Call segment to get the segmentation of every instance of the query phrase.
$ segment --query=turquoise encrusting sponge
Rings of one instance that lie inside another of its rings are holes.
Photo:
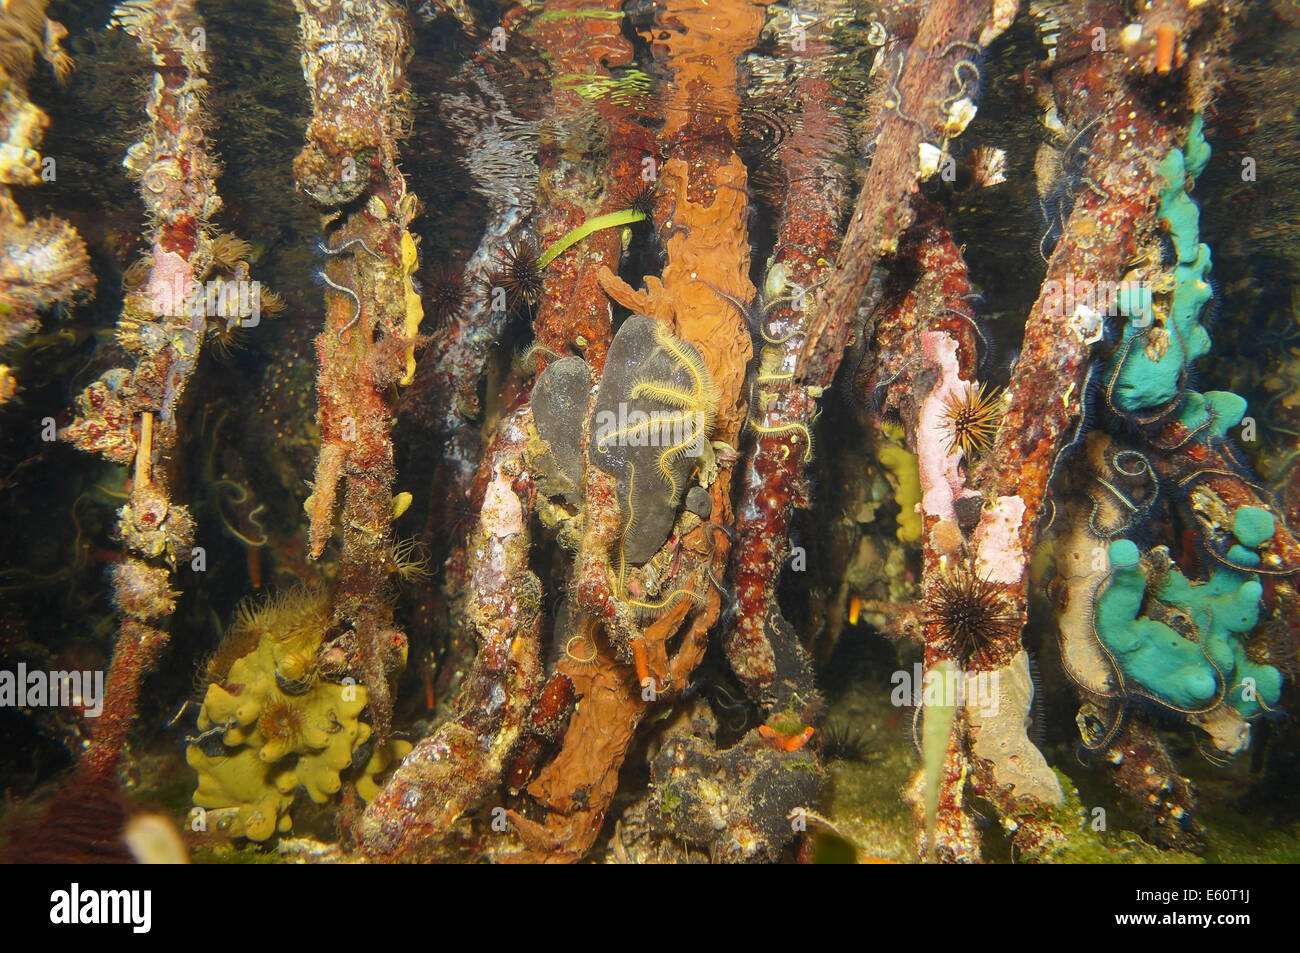
[[[1221,566],[1206,582],[1192,585],[1180,571],[1170,565],[1148,597],[1149,574],[1133,541],[1122,539],[1110,543],[1109,554],[1112,572],[1095,605],[1094,626],[1097,635],[1128,683],[1134,683],[1154,699],[1182,711],[1198,711],[1213,707],[1219,697],[1248,718],[1276,705],[1281,693],[1282,675],[1276,668],[1250,660],[1242,637],[1257,625],[1263,589],[1257,576]],[[1255,546],[1272,536],[1272,515],[1256,507],[1239,508],[1233,526],[1239,545],[1233,548],[1259,558],[1244,546]]]
[[[1123,339],[1112,360],[1108,378],[1112,381],[1111,400],[1115,408],[1130,414],[1164,405],[1178,396],[1185,366],[1205,355],[1210,349],[1210,337],[1198,318],[1214,294],[1207,277],[1212,264],[1209,248],[1199,242],[1199,208],[1187,193],[1187,178],[1196,179],[1209,160],[1210,148],[1203,137],[1201,116],[1195,117],[1191,123],[1185,150],[1171,150],[1160,164],[1159,218],[1167,229],[1176,255],[1168,301],[1159,309],[1168,313],[1158,316],[1156,304],[1149,290],[1129,291],[1120,299],[1120,312],[1128,319],[1123,332]],[[1192,428],[1202,421],[1185,419]]]

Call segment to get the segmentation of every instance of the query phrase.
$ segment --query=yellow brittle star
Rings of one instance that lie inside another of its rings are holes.
[[[635,520],[634,500],[635,492],[635,464],[629,466],[629,489],[626,506],[627,519],[619,541],[618,554],[618,568],[615,594],[618,599],[630,607],[650,614],[666,609],[683,597],[688,598],[698,605],[704,605],[704,598],[693,591],[682,588],[675,589],[661,600],[654,602],[646,601],[631,597],[627,585],[628,569],[625,554],[625,540],[632,530]]]
[[[668,352],[689,377],[689,389],[676,386],[671,380],[648,378],[635,382],[629,396],[634,400],[649,398],[675,409],[670,413],[654,413],[639,421],[602,436],[595,445],[598,452],[607,453],[611,442],[645,434],[658,437],[664,447],[657,459],[657,470],[670,489],[670,498],[675,503],[682,489],[671,467],[677,457],[696,447],[699,455],[708,459],[713,449],[701,439],[713,426],[719,393],[697,351],[675,338],[663,324],[656,323],[655,338],[657,345]]]

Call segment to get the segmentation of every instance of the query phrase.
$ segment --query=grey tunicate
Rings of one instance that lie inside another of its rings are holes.
[[[695,458],[707,448],[713,398],[713,389],[698,350],[674,337],[657,320],[640,314],[627,317],[612,341],[597,395],[590,433],[589,462],[617,478],[619,500],[624,520],[620,559],[627,564],[639,566],[651,558],[667,540]]]
[[[571,503],[580,503],[583,489],[583,465],[581,447],[582,423],[586,414],[590,389],[590,371],[585,361],[578,357],[567,357],[549,364],[538,377],[531,398],[531,404],[538,433],[550,448],[551,461],[544,461],[544,466],[553,462],[555,473],[548,474],[551,485],[544,488],[550,496],[562,496]]]
[[[708,520],[711,514],[712,506],[712,501],[707,491],[702,487],[697,485],[692,487],[687,493],[685,503],[686,509],[695,514],[704,520]]]

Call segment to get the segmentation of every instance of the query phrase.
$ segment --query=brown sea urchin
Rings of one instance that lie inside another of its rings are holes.
[[[978,576],[965,568],[942,573],[925,598],[925,624],[937,626],[941,630],[940,643],[948,654],[966,667],[975,662],[987,664],[990,660],[990,653],[995,644],[1013,637],[1019,632],[1020,621],[1006,597],[1004,584]]]
[[[948,453],[960,448],[967,461],[989,450],[997,431],[1001,409],[1001,392],[997,389],[986,392],[985,384],[976,385],[972,383],[961,393],[951,393],[946,397],[941,421],[948,433]]]

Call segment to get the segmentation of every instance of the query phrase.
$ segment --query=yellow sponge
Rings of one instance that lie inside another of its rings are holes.
[[[220,732],[220,750],[212,751],[213,737],[204,746],[190,745],[185,756],[200,778],[193,802],[199,807],[223,811],[222,830],[258,841],[291,828],[290,806],[299,786],[317,803],[326,803],[342,786],[341,772],[352,766],[354,753],[370,738],[371,728],[359,720],[368,699],[363,685],[327,681],[318,673],[317,658],[325,628],[318,623],[326,618],[324,593],[305,591],[269,601],[258,610],[246,611],[225,640],[247,644],[251,636],[258,636],[252,650],[234,660],[227,671],[208,669],[215,679],[208,685],[198,721],[199,730],[209,736]]]
[[[921,488],[917,456],[906,449],[901,443],[901,428],[892,429],[886,426],[885,433],[889,439],[881,443],[877,450],[877,459],[889,472],[895,485],[895,499],[900,509],[896,534],[901,543],[915,543],[921,539],[923,525],[922,518],[916,507],[921,502]]]

